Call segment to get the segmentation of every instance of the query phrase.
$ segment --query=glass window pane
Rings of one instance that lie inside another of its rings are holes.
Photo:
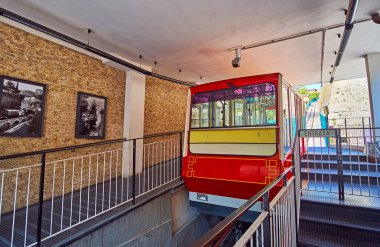
[[[201,111],[201,126],[199,127],[209,127],[210,125],[209,120],[210,116],[209,105],[211,104],[207,103],[202,103],[201,106],[202,104]]]
[[[191,127],[194,128],[198,128],[200,126],[199,123],[199,110],[197,106],[198,105],[193,105],[192,109],[191,118]]]
[[[219,90],[195,94],[192,99],[192,108],[199,110],[192,115],[192,128],[207,127],[223,127],[250,126],[277,125],[276,114],[276,90],[274,85],[270,83],[264,83],[262,84],[252,85],[241,87],[232,87],[225,90]],[[201,119],[199,119],[199,115],[201,115]]]

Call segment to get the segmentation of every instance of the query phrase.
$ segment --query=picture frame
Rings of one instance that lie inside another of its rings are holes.
[[[77,99],[76,121],[75,132],[75,138],[98,139],[105,139],[106,122],[107,102],[107,97],[82,92],[78,92]]]
[[[1,75],[0,76],[0,136],[15,137],[43,137],[44,123],[45,105],[46,99],[47,85],[22,79]]]

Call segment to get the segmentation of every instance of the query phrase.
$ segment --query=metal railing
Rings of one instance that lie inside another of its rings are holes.
[[[339,194],[340,199],[344,200],[344,195],[350,195],[374,197],[380,197],[380,163],[379,143],[380,139],[380,128],[370,128],[361,127],[357,128],[329,129],[332,131],[338,131],[336,137],[307,137],[303,138],[307,151],[302,157],[301,168],[302,190],[305,192],[311,191],[333,193]]]
[[[297,154],[293,160],[293,166],[288,168],[279,176],[273,181],[232,213],[216,225],[211,230],[192,245],[195,247],[223,246],[223,242],[231,232],[234,226],[248,211],[254,204],[262,200],[262,211],[242,236],[237,241],[234,246],[238,247],[243,246],[284,246],[297,246],[299,201],[299,189],[295,174],[297,174],[296,168],[299,161]],[[298,139],[295,140],[293,148],[293,151],[296,155],[299,151]],[[281,188],[278,193],[273,197],[274,189],[280,186]],[[269,201],[271,196],[273,199]]]
[[[258,246],[287,246],[297,246],[297,226],[295,196],[295,179],[293,176],[288,182],[287,186],[284,187],[271,202],[269,205],[269,212],[267,211],[262,212],[259,216],[238,241],[236,242],[235,247]],[[270,234],[267,234],[264,229],[268,229],[265,224],[268,217],[270,220]],[[266,244],[265,237],[270,238],[270,244]]]
[[[329,124],[331,127],[332,128],[338,128],[344,130],[342,129],[349,128],[372,128],[372,122],[371,117],[352,117],[350,118],[333,118],[329,120]]]
[[[146,136],[142,138],[128,139],[121,139],[19,154],[0,156],[1,167],[10,167],[0,171],[0,218],[1,246],[40,246],[41,242],[61,233],[112,209],[127,203],[134,204],[136,199],[151,191],[160,187],[180,177],[182,160],[182,132],[172,132]],[[31,163],[34,165],[20,166],[25,163]]]

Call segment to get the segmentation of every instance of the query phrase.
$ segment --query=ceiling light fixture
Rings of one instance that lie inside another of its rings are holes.
[[[236,68],[240,67],[241,53],[241,46],[237,47],[231,49],[235,52],[235,57],[236,58],[232,59],[232,67]]]
[[[379,24],[380,24],[380,14],[379,13],[375,13],[371,15],[371,17],[374,23]]]
[[[235,54],[235,58],[232,61],[232,66],[235,68],[240,67],[241,56],[241,52],[242,48],[241,47],[238,47],[231,49],[234,50]]]

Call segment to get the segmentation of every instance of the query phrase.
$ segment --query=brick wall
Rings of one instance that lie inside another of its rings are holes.
[[[106,124],[106,139],[122,138],[125,80],[125,72],[108,66],[103,65],[101,61],[15,28],[0,22],[0,74],[41,83],[47,86],[44,132],[42,138],[26,138],[0,137],[0,154],[9,154],[35,150],[94,142],[94,140],[78,139],[74,138],[77,96],[77,92],[84,92],[107,97],[108,104]]]
[[[106,140],[121,138],[123,131],[123,121],[125,82],[125,72],[105,65],[98,60],[0,22],[0,74],[41,83],[47,85],[46,100],[44,120],[44,132],[42,138],[34,138],[0,137],[0,155],[18,153],[51,148],[95,142],[100,140],[74,138],[75,128],[77,92],[84,92],[107,97]],[[65,170],[65,193],[75,190],[96,182],[103,179],[103,168],[105,178],[109,178],[109,164],[113,164],[111,177],[121,176],[121,151],[114,151],[112,156],[104,151],[121,149],[121,145],[113,144],[94,148],[79,149],[46,155],[48,164],[46,169],[45,190],[44,196],[47,200],[51,195],[58,196],[62,194],[62,186],[63,174]],[[180,130],[184,130],[187,92],[187,87],[151,77],[146,77],[145,116],[144,135]],[[17,208],[24,207],[26,202],[27,186],[29,178],[29,169],[31,174],[29,204],[37,203],[39,184],[39,166],[19,170],[18,179],[18,187]],[[4,180],[4,189],[2,213],[12,211],[16,172],[8,172]],[[19,159],[0,161],[0,170],[24,167],[40,163],[40,156]],[[150,165],[172,157],[168,148],[161,158],[152,160]],[[172,136],[164,138],[151,138],[148,142],[154,142],[172,139]],[[52,181],[55,176],[55,190],[52,194]],[[87,156],[83,158],[81,156],[92,154],[91,159]],[[81,173],[83,178],[81,183]]]
[[[151,77],[146,77],[145,109],[144,116],[144,134],[146,135],[179,130],[184,130],[185,124],[187,94],[188,86],[181,85]]]
[[[75,130],[77,95],[79,91],[107,97],[106,140],[111,139],[122,138],[123,128],[124,98],[126,72],[104,65],[101,61],[10,26],[0,22],[0,74],[41,83],[47,85],[44,121],[44,132],[42,138],[10,137],[0,137],[0,155],[18,153],[51,148],[89,143],[102,140],[74,138]],[[49,154],[46,162],[72,157],[79,157],[83,155],[117,149],[121,146],[113,144],[95,148],[79,149],[72,151]],[[6,173],[4,180],[4,189],[2,213],[9,211],[13,203],[14,190],[16,171]],[[18,179],[18,190],[17,207],[25,207],[29,168],[19,170]],[[40,156],[0,161],[0,170],[39,164]],[[62,184],[63,172],[63,167],[66,166],[66,183],[71,183],[66,186],[65,192],[71,190],[72,159],[70,159],[65,166],[63,161],[56,164],[55,176],[56,182]],[[29,203],[35,203],[38,197],[39,179],[39,166],[30,168],[31,174]],[[46,178],[45,199],[51,195],[51,187],[53,172],[53,164],[48,164],[46,172]],[[95,182],[95,168],[94,156],[91,163],[87,161],[88,157],[86,157],[82,173],[87,174],[90,166],[92,171],[90,185]],[[80,166],[81,159],[77,159],[75,169],[74,190],[79,188]],[[103,167],[102,158],[98,166]],[[109,177],[108,168],[104,176]],[[63,192],[56,191],[55,197]],[[82,183],[89,184],[85,178]],[[100,168],[99,173],[103,174]]]

